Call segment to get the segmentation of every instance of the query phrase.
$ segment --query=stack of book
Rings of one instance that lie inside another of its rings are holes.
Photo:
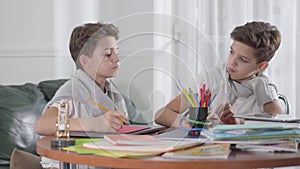
[[[300,138],[300,130],[297,126],[280,123],[267,123],[265,124],[261,123],[258,124],[252,124],[222,125],[218,125],[215,129],[202,131],[202,134],[206,136],[210,140],[216,142],[225,142],[233,144],[239,149],[243,150],[254,151],[266,151],[270,152],[279,151],[283,151],[298,152],[298,141]]]
[[[106,135],[103,140],[94,142],[86,143],[82,144],[84,148],[95,149],[116,152],[124,152],[138,154],[139,156],[150,155],[155,155],[162,154],[166,152],[178,150],[201,145],[205,143],[198,140],[164,140],[157,138],[154,137],[150,135],[133,135],[123,134],[121,135]]]

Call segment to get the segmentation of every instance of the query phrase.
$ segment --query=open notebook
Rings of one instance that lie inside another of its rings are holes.
[[[276,117],[277,118],[263,117],[258,116],[242,115],[234,115],[235,118],[241,118],[246,120],[257,121],[275,122],[288,123],[300,123],[300,118],[280,118],[280,116]]]
[[[149,134],[157,132],[166,128],[165,126],[156,125],[152,126],[146,125],[124,125],[117,133],[122,134],[131,134],[135,135],[142,134]],[[106,133],[100,132],[82,131],[71,131],[70,134],[71,137],[82,137],[99,138],[103,138],[105,134],[106,135],[108,135],[117,134],[115,133]]]

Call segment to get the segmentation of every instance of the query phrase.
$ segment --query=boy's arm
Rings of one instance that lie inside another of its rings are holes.
[[[37,134],[42,135],[54,135],[56,131],[56,125],[55,127],[58,112],[58,108],[54,107],[49,107],[51,108],[46,109],[45,113],[43,113],[43,114],[36,122],[35,130]]]
[[[278,102],[278,100],[274,100],[271,102],[267,103],[263,105],[264,112],[274,115],[283,114],[283,111]]]
[[[123,112],[113,111],[109,111],[102,115],[92,118],[69,118],[70,122],[70,131],[86,131],[105,132],[114,132],[122,127],[123,123],[119,118],[122,113]],[[58,112],[58,108],[54,107],[49,107],[51,108],[46,109],[42,116],[37,120],[35,128],[36,132],[40,135],[54,135],[56,132],[56,121]]]
[[[56,131],[56,121],[58,113],[58,108],[54,107],[49,107],[51,108],[46,109],[42,116],[37,120],[35,129],[37,134],[42,135],[55,135]],[[83,124],[84,123],[80,123],[78,118],[70,118],[70,131],[84,131]],[[83,120],[86,121],[87,121],[87,119]]]
[[[179,124],[181,118],[181,114],[188,108],[187,104],[184,99],[182,95],[179,95],[175,98],[164,107],[157,111],[155,115],[155,122],[158,124],[166,126],[179,128],[180,127]]]
[[[256,100],[258,104],[258,105],[263,106],[263,111],[272,115],[283,114],[283,111],[278,102],[278,96],[277,89],[275,85],[269,82],[268,78],[262,74],[261,77],[257,77],[256,80],[254,90],[254,92],[256,96]]]

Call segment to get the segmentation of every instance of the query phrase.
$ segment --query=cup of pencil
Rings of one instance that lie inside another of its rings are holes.
[[[201,132],[201,131],[204,126],[206,122],[207,117],[209,113],[208,112],[208,107],[189,107],[189,113],[188,111],[189,117],[188,119],[187,119],[190,124],[191,128],[190,132],[189,130],[189,135],[192,136],[199,136]]]
[[[206,120],[211,121],[211,117],[214,113],[209,113],[209,108],[216,96],[220,90],[220,89],[219,85],[211,89],[209,87],[207,90],[205,82],[199,90],[199,93],[195,92],[190,87],[189,90],[185,89],[181,84],[179,79],[178,81],[179,83],[177,87],[181,92],[183,96],[187,102],[189,108],[188,113],[189,117],[185,118],[189,123],[191,127],[189,130],[189,135],[192,136],[199,136],[205,124],[211,124],[206,122]]]

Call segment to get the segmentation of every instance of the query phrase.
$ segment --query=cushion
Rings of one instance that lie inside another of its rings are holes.
[[[0,169],[9,169],[9,161],[0,159]]]
[[[11,155],[10,165],[10,169],[41,169],[42,167],[40,163],[42,157],[34,155],[30,153],[16,149],[14,149]]]
[[[68,80],[66,79],[60,79],[56,80],[48,80],[40,82],[38,85],[40,89],[44,94],[45,98],[47,102],[51,100],[56,92],[60,87],[62,85]]]
[[[0,154],[0,160],[10,160],[10,156],[12,152],[15,147],[35,154],[35,144],[39,137],[35,132],[35,122],[40,116],[46,103],[43,93],[39,89],[35,84],[28,83],[23,85],[0,85],[0,139],[0,145],[1,149]]]

